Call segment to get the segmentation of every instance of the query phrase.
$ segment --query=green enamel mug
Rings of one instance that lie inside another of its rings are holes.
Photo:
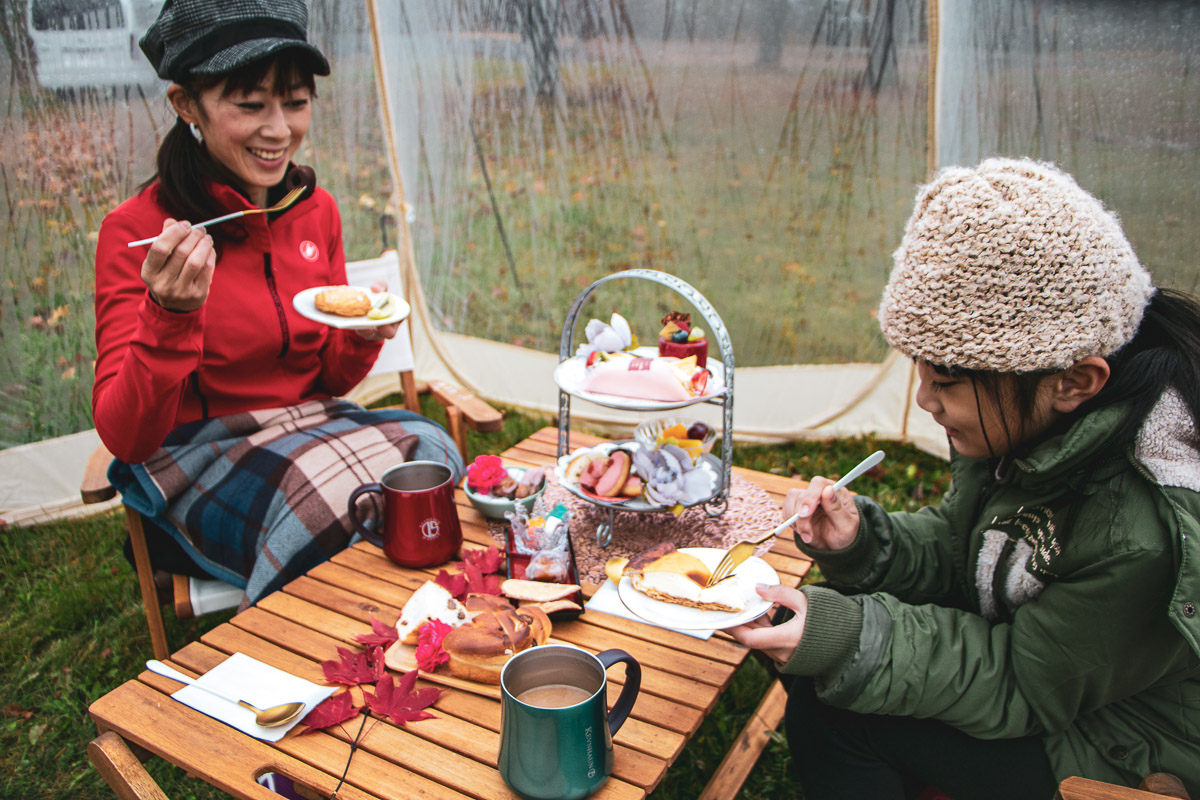
[[[507,785],[526,800],[580,800],[598,790],[611,774],[613,765],[612,739],[630,713],[640,688],[641,667],[631,655],[615,648],[595,655],[575,647],[544,644],[518,653],[506,663],[501,673],[502,719],[498,768]],[[607,668],[617,663],[625,663],[625,683],[611,711],[607,708]]]

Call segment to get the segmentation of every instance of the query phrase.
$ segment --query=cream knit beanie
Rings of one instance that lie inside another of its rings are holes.
[[[995,158],[982,162],[978,168],[948,167],[919,192],[914,212],[907,224],[879,310],[880,325],[887,342],[906,355],[942,366],[1001,372],[1023,372],[1065,368],[1090,355],[1108,356],[1133,339],[1154,289],[1149,274],[1141,267],[1115,216],[1057,167],[1032,161]]]

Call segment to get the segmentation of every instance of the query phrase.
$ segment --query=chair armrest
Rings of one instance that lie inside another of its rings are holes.
[[[107,469],[112,460],[113,456],[104,445],[100,445],[91,453],[86,464],[80,488],[81,499],[86,504],[93,504],[106,501],[116,496],[116,491],[109,482],[107,476]]]
[[[91,741],[87,747],[89,758],[95,767],[120,800],[169,800],[152,778],[121,737],[112,731],[107,731]]]
[[[445,408],[456,407],[461,411],[464,420],[471,429],[480,433],[496,432],[502,429],[504,419],[501,413],[484,401],[460,387],[441,381],[431,381],[429,385],[430,391],[440,404]]]
[[[1179,779],[1166,773],[1154,773],[1143,780],[1138,789],[1130,788],[1079,777],[1070,777],[1061,782],[1055,796],[1056,800],[1160,800],[1164,797],[1188,798],[1188,794]]]
[[[496,432],[503,428],[503,415],[484,401],[460,387],[441,381],[432,381],[429,385],[430,394],[446,409],[448,430],[457,447],[464,462],[470,462],[464,425],[480,433]]]

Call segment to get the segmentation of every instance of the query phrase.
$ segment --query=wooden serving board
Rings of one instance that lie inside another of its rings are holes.
[[[477,682],[454,676],[449,670],[448,665],[442,664],[432,673],[421,671],[421,677],[431,682],[499,700],[501,696],[500,685]],[[399,672],[407,672],[418,668],[415,656],[416,647],[397,641],[391,645],[385,653],[385,662],[386,666]],[[546,643],[573,646],[566,642],[550,638]]]

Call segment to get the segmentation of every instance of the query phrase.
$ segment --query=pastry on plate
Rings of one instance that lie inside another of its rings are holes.
[[[489,684],[499,684],[501,671],[507,660],[517,653],[534,646],[544,644],[550,635],[552,625],[547,614],[538,606],[529,606],[518,609],[509,608],[491,611],[479,611],[469,623],[453,629],[443,640],[442,647],[449,656],[448,665],[451,673],[457,677]]]
[[[348,286],[332,286],[316,294],[314,298],[314,304],[318,311],[345,317],[356,317],[366,315],[371,309],[371,300],[365,292]]]
[[[672,543],[661,543],[630,559],[618,558],[610,559],[606,566],[606,575],[617,584],[623,576],[628,576],[634,589],[655,600],[698,609],[736,613],[743,611],[746,606],[745,596],[736,579],[728,579],[708,588],[704,585],[712,574],[710,568],[696,556],[679,551]]]

